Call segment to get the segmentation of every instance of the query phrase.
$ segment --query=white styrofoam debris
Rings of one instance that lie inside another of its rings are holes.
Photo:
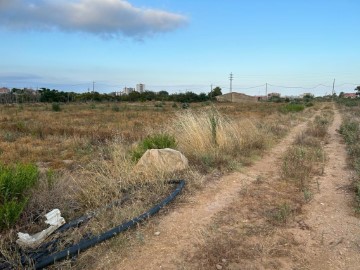
[[[45,215],[47,219],[44,223],[51,225],[46,229],[33,235],[29,235],[28,233],[24,233],[18,232],[18,238],[16,241],[16,243],[24,247],[32,247],[32,248],[36,247],[42,243],[47,237],[62,225],[65,223],[65,218],[61,217],[61,213],[59,209],[54,209]]]

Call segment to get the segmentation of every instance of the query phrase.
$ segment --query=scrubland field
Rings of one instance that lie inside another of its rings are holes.
[[[43,215],[57,207],[67,221],[95,210],[100,213],[80,228],[68,231],[56,248],[60,250],[90,235],[96,235],[140,214],[169,194],[173,187],[165,182],[171,179],[186,179],[186,187],[181,196],[170,208],[185,202],[199,190],[226,173],[240,171],[260,158],[264,151],[274,146],[291,128],[314,115],[322,105],[317,104],[304,110],[305,106],[270,103],[252,103],[246,104],[212,103],[191,104],[190,108],[184,109],[180,103],[139,103],[36,104],[0,105],[0,149],[2,192],[0,199],[2,206],[0,210],[0,262],[18,268],[21,260],[19,250],[15,243],[17,231],[35,233],[45,228]],[[308,162],[319,167],[325,156],[316,148],[320,146],[319,139],[327,133],[318,126],[326,128],[330,116],[321,117],[305,133],[312,136],[299,136],[296,143],[287,153],[283,166],[283,177],[293,177],[305,196],[310,196],[311,192],[307,184],[308,175],[291,175],[312,173],[310,164],[299,164],[305,167],[299,171],[295,164],[286,162],[297,158],[299,151],[305,155],[309,155]],[[168,174],[153,171],[145,175],[133,170],[137,160],[146,149],[169,147],[181,151],[189,160],[189,170]],[[96,262],[101,265],[96,255],[105,256],[107,248],[119,250],[118,256],[145,240],[140,230],[131,230],[98,247],[89,250],[73,261],[63,261],[53,266],[63,268],[89,268]],[[286,218],[287,205],[281,205],[274,219],[280,221]],[[104,205],[121,200],[120,206],[104,209]]]

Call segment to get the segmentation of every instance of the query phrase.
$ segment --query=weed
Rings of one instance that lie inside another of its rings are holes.
[[[325,156],[320,139],[324,139],[327,133],[327,129],[332,119],[332,114],[328,113],[323,113],[319,116],[315,117],[314,121],[309,124],[308,128],[297,136],[292,147],[289,148],[284,157],[282,167],[282,178],[292,181],[304,192],[304,196],[306,201],[312,196],[308,188],[308,181],[312,175],[316,172],[319,166],[321,170],[317,173],[323,174],[324,170]]]
[[[52,111],[58,112],[61,111],[61,108],[59,103],[52,103]]]
[[[339,131],[343,137],[347,145],[347,150],[348,152],[350,165],[354,168],[355,171],[358,176],[360,175],[360,144],[359,140],[360,136],[360,122],[358,117],[353,115],[346,117],[342,124]],[[357,212],[360,212],[360,180],[354,180],[353,184],[355,191],[356,204],[355,208]],[[351,109],[354,111],[355,107]],[[358,107],[358,101],[357,104]]]
[[[301,104],[297,104],[289,103],[290,104],[283,105],[283,106],[279,108],[279,111],[283,113],[298,112],[303,111],[305,108],[305,106]]]
[[[135,150],[132,151],[131,154],[132,159],[135,161],[139,160],[144,153],[149,149],[155,149],[172,148],[176,148],[176,142],[174,137],[168,134],[163,133],[165,134],[155,134],[147,137],[139,143]]]
[[[182,103],[182,108],[184,109],[188,109],[190,107],[189,103]]]
[[[311,191],[307,189],[305,189],[303,190],[304,198],[305,202],[309,202],[312,198],[312,196],[313,196]]]
[[[234,120],[219,113],[218,111],[212,109],[210,110],[204,110],[199,112],[189,111],[179,113],[173,123],[168,129],[168,134],[174,134],[178,143],[178,149],[182,152],[195,163],[208,168],[210,164],[217,164],[223,168],[227,168],[231,160],[235,161],[249,157],[254,151],[264,149],[266,145],[265,135],[258,129],[254,123],[249,120]]]
[[[16,141],[19,136],[19,134],[14,132],[12,132],[8,131],[10,132],[6,132],[3,136],[4,141],[8,142],[12,142]]]
[[[26,194],[28,190],[34,186],[38,179],[39,173],[36,167],[32,165],[18,165],[11,167],[3,165],[0,165],[0,228],[10,228],[17,221],[27,202]]]
[[[111,109],[113,110],[111,111],[118,112],[120,111],[120,107],[117,105],[113,105]]]
[[[283,203],[279,205],[273,210],[273,211],[271,215],[272,220],[276,223],[280,223],[283,224],[287,223],[287,222],[291,215],[292,211],[292,210],[289,204],[287,203]]]

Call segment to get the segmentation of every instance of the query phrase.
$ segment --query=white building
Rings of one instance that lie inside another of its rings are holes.
[[[124,87],[123,90],[123,94],[127,95],[130,94],[130,93],[135,91],[135,89],[133,88],[128,87]]]
[[[145,90],[145,84],[137,84],[136,87],[136,91],[140,93],[143,93]]]

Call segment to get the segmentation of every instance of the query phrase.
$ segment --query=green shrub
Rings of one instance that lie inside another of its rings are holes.
[[[176,146],[176,142],[174,137],[170,135],[166,134],[157,134],[150,136],[146,137],[143,141],[141,141],[134,151],[132,151],[131,155],[133,160],[135,161],[139,160],[144,153],[149,149],[158,149],[171,148],[175,148]]]
[[[298,104],[290,103],[288,104],[287,104],[279,108],[280,112],[284,113],[295,112],[299,112],[304,110],[305,106],[302,104]]]
[[[19,201],[17,200],[12,200],[8,202],[6,202],[2,205],[0,207],[0,229],[5,228],[10,228],[19,218],[28,200],[24,199]]]
[[[348,145],[359,142],[358,141],[358,139],[360,131],[359,123],[355,121],[349,120],[347,120],[342,123],[342,124],[339,131],[343,136],[345,141]]]
[[[189,104],[190,103],[182,103],[182,108],[184,109],[188,109],[190,107]]]
[[[34,186],[38,179],[39,175],[37,167],[33,165],[22,165],[20,164],[15,166],[9,167],[11,166],[0,165],[0,228],[8,228],[15,224],[17,220],[22,212],[26,204],[27,200],[27,194],[28,190]]]
[[[120,111],[120,107],[117,105],[113,105],[112,107],[112,111],[119,112]]]
[[[59,103],[52,103],[52,110],[56,112],[62,111],[61,110],[61,108]]]

